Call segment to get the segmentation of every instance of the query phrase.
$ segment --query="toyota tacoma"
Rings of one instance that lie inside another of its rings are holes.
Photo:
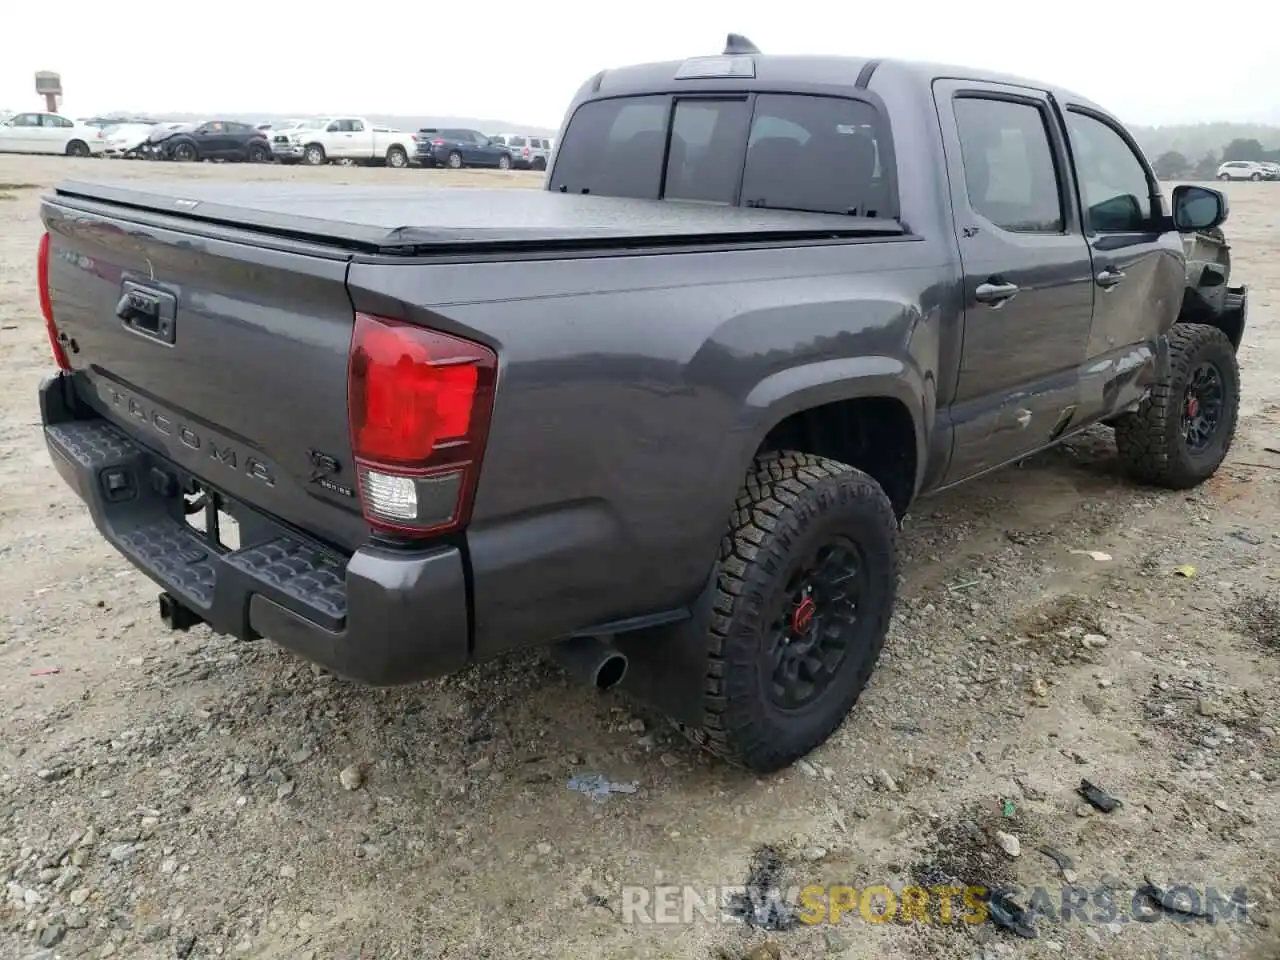
[[[825,741],[852,708],[880,656],[900,576],[894,538],[916,497],[977,477],[1103,423],[1114,429],[1119,458],[1136,482],[1183,490],[1210,478],[1226,456],[1236,427],[1247,290],[1235,288],[1228,310],[1183,310],[1188,271],[1184,237],[1216,230],[1228,215],[1225,197],[1203,186],[1177,186],[1167,199],[1129,131],[1101,106],[1052,85],[974,70],[888,60],[767,55],[733,34],[722,55],[604,70],[583,84],[568,109],[543,190],[433,190],[302,184],[62,183],[43,200],[38,290],[58,370],[39,387],[45,437],[57,471],[84,501],[101,535],[161,587],[160,610],[168,624],[275,641],[344,676],[378,686],[415,682],[523,647],[548,646],[563,665],[601,687],[616,685],[663,709],[700,744],[750,770],[779,770]]]

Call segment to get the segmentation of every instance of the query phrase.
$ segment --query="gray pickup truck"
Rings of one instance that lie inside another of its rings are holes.
[[[543,191],[434,190],[289,184],[65,183],[44,199],[38,287],[58,371],[39,388],[45,434],[55,467],[85,502],[101,535],[161,586],[160,613],[174,629],[198,623],[245,640],[267,637],[344,676],[380,686],[418,681],[523,647],[549,646],[561,663],[601,688],[616,685],[665,710],[696,742],[754,771],[778,770],[825,741],[853,706],[878,660],[895,602],[898,526],[916,498],[1014,462],[1099,423],[1113,426],[1121,462],[1138,482],[1178,489],[1204,482],[1222,463],[1235,432],[1247,291],[1234,289],[1230,309],[1181,316],[1187,267],[1182,235],[1217,229],[1228,213],[1222,193],[1188,184],[1166,198],[1129,132],[1098,105],[1045,84],[970,70],[882,60],[764,55],[733,36],[723,55],[605,70],[585,83],[568,110]]]

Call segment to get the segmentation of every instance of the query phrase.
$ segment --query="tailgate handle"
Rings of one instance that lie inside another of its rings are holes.
[[[172,294],[145,288],[130,281],[125,281],[122,287],[122,294],[116,306],[116,315],[128,329],[143,336],[170,344],[175,343],[176,327],[176,301]]]

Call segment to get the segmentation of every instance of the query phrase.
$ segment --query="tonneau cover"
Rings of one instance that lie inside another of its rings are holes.
[[[587,245],[704,240],[778,239],[903,234],[905,229],[896,221],[829,214],[743,208],[687,202],[562,194],[538,189],[417,188],[333,184],[168,182],[100,182],[68,181],[56,187],[57,199],[98,201],[211,223],[248,227],[269,233],[379,250],[417,250],[434,248],[582,243]]]

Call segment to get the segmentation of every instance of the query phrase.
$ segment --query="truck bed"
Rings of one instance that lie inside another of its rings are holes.
[[[663,244],[793,241],[904,234],[904,228],[897,221],[830,214],[742,208],[708,204],[560,194],[543,190],[452,188],[437,189],[301,184],[148,183],[68,181],[56,187],[54,200],[72,206],[89,201],[222,226],[247,227],[259,232],[372,252],[416,254],[478,251],[487,248],[554,247],[587,248]]]

